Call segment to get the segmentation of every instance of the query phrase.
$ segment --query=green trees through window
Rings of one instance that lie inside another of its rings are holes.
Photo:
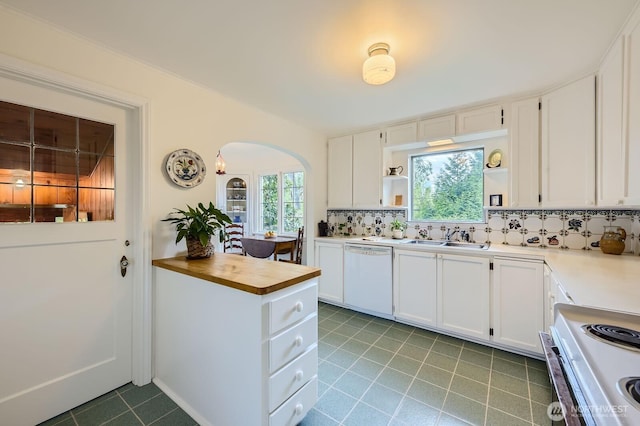
[[[303,226],[304,222],[304,172],[290,172],[278,174],[264,175],[260,177],[260,219],[259,227],[261,231],[265,231],[270,230],[285,233],[296,233],[299,227]]]
[[[468,150],[429,154],[412,157],[411,196],[411,206],[412,220],[428,220],[482,222],[483,216],[483,148]]]

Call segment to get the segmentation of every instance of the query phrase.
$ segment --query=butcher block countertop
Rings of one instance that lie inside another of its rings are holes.
[[[254,258],[235,254],[216,253],[209,258],[188,260],[184,256],[153,260],[151,265],[243,291],[259,295],[271,293],[305,281],[321,275],[321,270],[314,267],[270,260]]]

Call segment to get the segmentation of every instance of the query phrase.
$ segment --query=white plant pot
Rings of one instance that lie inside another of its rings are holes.
[[[392,238],[397,239],[402,239],[404,231],[402,230],[393,230],[392,233]]]

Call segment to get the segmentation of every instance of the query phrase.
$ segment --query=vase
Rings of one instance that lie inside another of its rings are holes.
[[[198,259],[207,258],[214,254],[214,247],[210,239],[206,246],[203,246],[198,238],[186,236],[187,244],[187,259]]]
[[[395,239],[402,239],[404,231],[400,229],[401,230],[393,230],[392,233],[392,238]]]
[[[615,226],[605,226],[603,235],[600,240],[600,247],[602,252],[608,254],[614,254],[618,255],[624,252],[625,246],[626,232],[623,228]]]

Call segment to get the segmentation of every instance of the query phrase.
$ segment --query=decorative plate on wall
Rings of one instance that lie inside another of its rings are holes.
[[[166,164],[166,170],[169,177],[176,185],[187,188],[196,186],[203,182],[206,172],[206,168],[204,162],[200,156],[191,150],[185,149],[180,149],[169,154]]]

